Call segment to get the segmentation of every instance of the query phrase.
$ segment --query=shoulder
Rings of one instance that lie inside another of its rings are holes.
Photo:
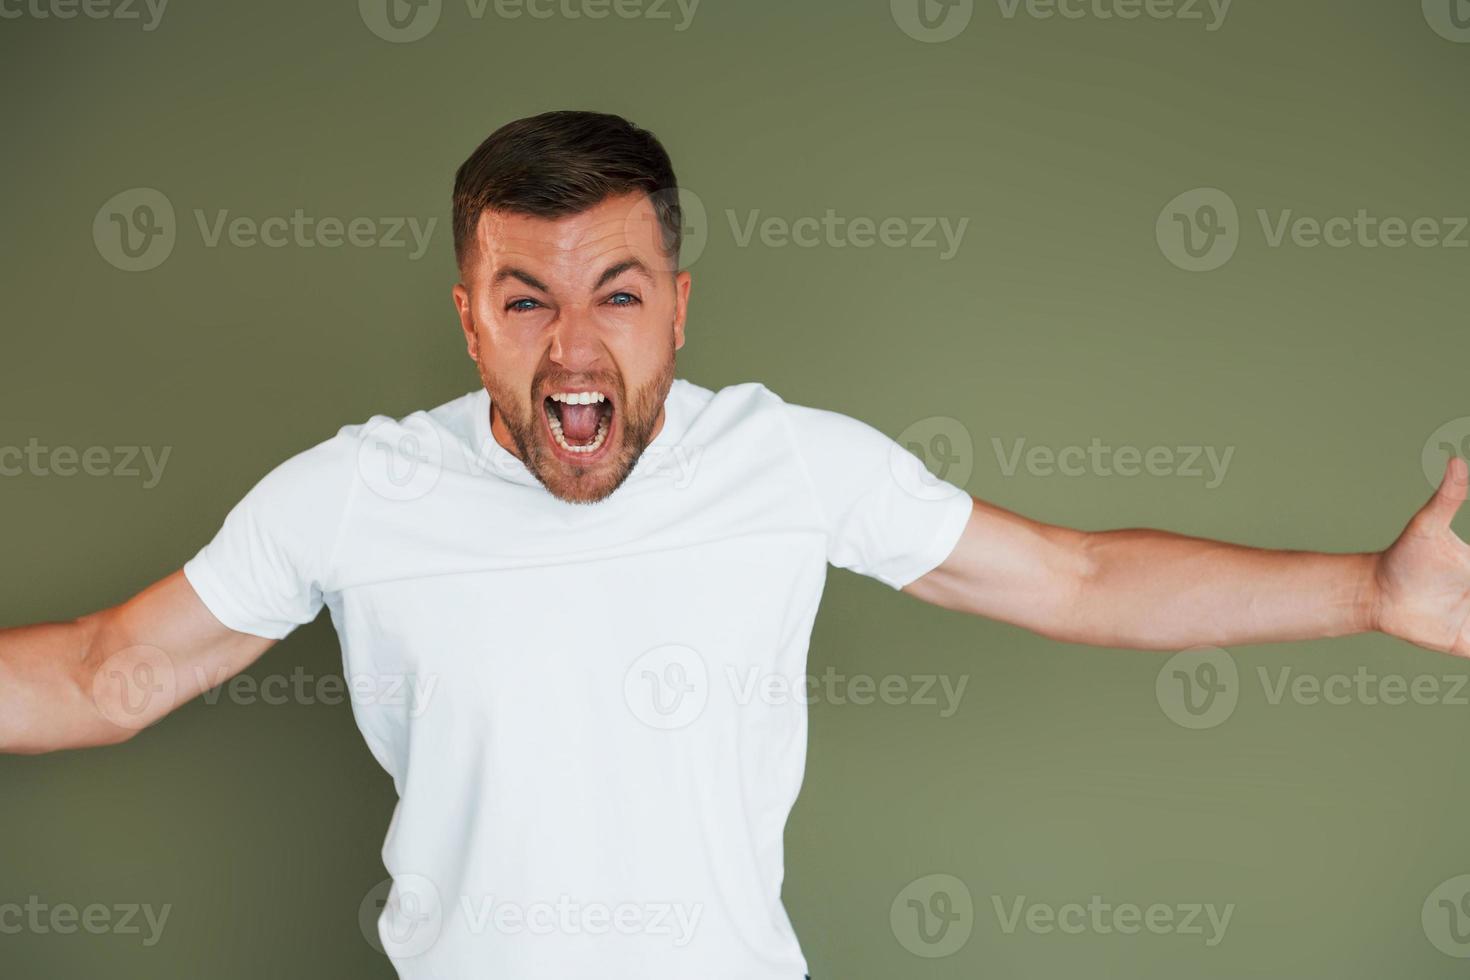
[[[835,413],[789,402],[763,383],[754,381],[731,384],[717,389],[705,388],[681,379],[676,381],[670,392],[670,399],[677,407],[687,411],[687,415],[699,428],[709,430],[764,423],[788,427],[793,420],[799,423],[839,422],[847,417]]]
[[[670,393],[671,403],[689,419],[688,438],[706,444],[722,437],[750,436],[765,440],[774,448],[793,449],[806,461],[825,462],[828,455],[860,453],[870,458],[876,454],[885,454],[894,446],[893,440],[874,426],[844,413],[787,400],[762,382],[737,383],[714,390],[678,380]]]
[[[435,477],[444,470],[464,470],[476,459],[482,437],[488,436],[488,396],[483,389],[475,389],[436,406],[402,415],[376,414],[362,422],[344,426],[330,442],[336,445],[332,453],[338,457],[350,457],[359,478],[371,488],[393,498],[397,496],[396,487]]]
[[[349,495],[360,484],[390,498],[400,497],[424,479],[435,478],[444,469],[472,457],[475,437],[474,414],[477,392],[470,392],[440,405],[401,416],[374,414],[359,422],[342,425],[335,434],[287,458],[262,479],[256,489],[256,496],[338,498]]]
[[[415,411],[405,415],[375,414],[361,422],[343,426],[332,440],[346,447],[382,444],[390,445],[396,451],[410,449],[429,450],[426,441],[442,449],[472,445],[476,439],[476,411],[482,409],[488,412],[488,398],[483,389],[476,389],[434,407]]]

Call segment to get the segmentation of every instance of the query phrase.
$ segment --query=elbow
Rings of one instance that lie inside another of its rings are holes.
[[[1078,625],[1091,622],[1090,610],[1105,576],[1104,562],[1098,552],[1096,536],[1085,532],[1072,531],[1066,545],[1056,550],[1060,557],[1053,572],[1056,583],[1055,592],[1060,602],[1058,621]]]
[[[1074,532],[1076,536],[1073,547],[1069,551],[1069,575],[1074,593],[1079,598],[1091,592],[1102,579],[1104,575],[1104,562],[1100,550],[1101,538],[1097,535],[1086,532]]]
[[[63,625],[68,632],[64,653],[37,659],[27,668],[7,670],[7,665],[0,662],[0,692],[8,688],[4,711],[0,711],[0,755],[41,755],[72,749],[94,748],[120,744],[129,741],[145,726],[128,724],[126,683],[119,683],[111,690],[94,654],[105,627],[104,618],[93,615]]]
[[[1105,645],[1112,639],[1108,634],[1106,618],[1098,607],[1098,600],[1105,578],[1104,565],[1096,550],[1094,537],[1088,533],[1072,531],[1052,551],[1053,559],[1048,570],[1048,579],[1046,611],[1039,617],[1044,625],[1035,631],[1055,641],[1093,645]]]
[[[47,755],[69,750],[99,748],[121,744],[131,740],[139,732],[103,723],[59,731],[45,724],[23,724],[0,727],[0,755],[29,756]]]
[[[35,756],[76,749],[98,748],[121,744],[131,740],[142,729],[116,723],[107,717],[88,691],[75,689],[68,692],[65,705],[46,708],[36,704],[30,711],[23,706],[0,723],[0,755]]]

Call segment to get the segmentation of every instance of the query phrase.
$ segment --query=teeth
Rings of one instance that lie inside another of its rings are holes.
[[[601,420],[593,440],[585,445],[573,445],[567,442],[564,436],[560,420],[553,412],[547,411],[547,415],[549,426],[558,445],[566,451],[581,454],[593,453],[601,447],[609,431],[609,419],[606,415]],[[600,404],[608,400],[603,392],[596,391],[583,391],[579,392],[557,392],[550,395],[550,399],[563,404],[580,405]]]
[[[580,405],[603,403],[607,398],[602,392],[592,391],[584,391],[582,392],[560,392],[554,393],[550,396],[552,400],[568,404]]]
[[[607,417],[601,420],[593,440],[585,445],[578,446],[569,444],[564,437],[560,421],[555,416],[548,413],[548,422],[554,438],[559,446],[568,452],[585,454],[594,452],[601,447],[608,433],[609,423]]]

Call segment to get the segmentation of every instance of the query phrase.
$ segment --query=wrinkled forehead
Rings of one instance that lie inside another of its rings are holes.
[[[483,211],[475,232],[476,248],[467,269],[477,280],[488,283],[498,270],[513,267],[532,271],[542,281],[567,287],[588,287],[608,266],[635,259],[652,271],[668,266],[659,220],[649,195],[640,192],[607,198],[587,210],[553,219],[501,210]]]

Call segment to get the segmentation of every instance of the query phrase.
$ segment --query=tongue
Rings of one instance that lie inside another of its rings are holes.
[[[596,434],[601,414],[601,406],[596,404],[582,405],[571,405],[563,404],[559,407],[563,435],[570,442],[580,444],[590,443]]]

